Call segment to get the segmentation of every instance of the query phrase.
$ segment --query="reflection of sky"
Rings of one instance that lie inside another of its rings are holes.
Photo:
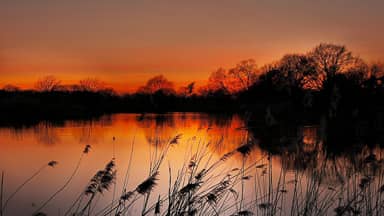
[[[56,160],[60,163],[53,169],[49,167],[32,181],[15,198],[16,202],[10,203],[10,212],[27,211],[33,211],[33,202],[37,205],[42,202],[58,188],[62,185],[73,169],[85,145],[89,143],[92,147],[90,154],[86,155],[78,173],[68,188],[55,199],[47,208],[51,212],[57,213],[58,208],[65,209],[84,188],[87,182],[97,170],[103,168],[112,157],[116,157],[116,161],[118,172],[117,191],[120,191],[121,184],[128,162],[132,146],[134,150],[133,163],[129,177],[129,184],[132,189],[146,178],[149,170],[149,159],[155,150],[152,142],[156,137],[165,142],[179,133],[183,134],[180,144],[171,148],[164,166],[160,169],[159,184],[154,193],[165,192],[168,181],[168,163],[175,169],[180,169],[183,163],[193,158],[193,153],[199,145],[205,145],[209,141],[208,149],[212,156],[212,161],[216,161],[224,154],[236,148],[245,142],[248,132],[244,128],[244,123],[238,115],[226,117],[192,113],[186,114],[179,113],[162,115],[149,114],[140,120],[136,114],[121,114],[104,117],[98,121],[67,121],[61,124],[40,123],[34,127],[15,131],[9,128],[0,128],[0,170],[5,170],[6,195],[42,165],[51,160]],[[294,170],[299,170],[303,174],[311,176],[312,172],[320,169],[324,158],[318,136],[318,127],[301,127],[299,136],[303,137],[303,145],[296,149],[288,149],[281,155],[272,156],[273,182],[276,183],[282,171],[287,172],[287,181],[292,181]],[[362,154],[350,159],[345,156],[331,160],[326,165],[325,182],[332,185],[340,184],[340,176],[345,176],[351,168],[361,170],[363,165],[359,162],[369,153],[368,149],[363,149]],[[247,196],[254,196],[253,191],[254,178],[268,183],[267,175],[263,174],[268,166],[251,170],[252,179],[246,184],[253,190],[247,189]],[[246,162],[250,163],[267,164],[266,150],[256,147]],[[233,159],[226,162],[226,166],[219,169],[240,168],[243,159],[237,153]],[[111,200],[111,192],[101,197],[100,204]],[[256,190],[265,192],[266,188],[259,185]],[[292,185],[287,185],[287,189],[291,189]],[[26,207],[21,210],[19,206]],[[111,137],[116,137],[115,142]]]
[[[223,154],[241,144],[244,131],[236,128],[243,126],[240,118],[236,116],[223,120],[219,120],[215,117],[202,114],[182,114],[168,115],[164,117],[147,114],[143,120],[139,121],[136,115],[114,115],[110,118],[104,117],[98,121],[67,121],[63,124],[57,125],[46,122],[42,122],[32,127],[16,130],[8,128],[0,128],[0,145],[2,150],[0,154],[0,170],[5,170],[7,189],[6,193],[14,189],[17,185],[30,176],[34,170],[51,160],[56,160],[60,163],[53,169],[49,167],[35,179],[15,198],[16,202],[10,204],[11,211],[20,211],[18,206],[22,205],[27,207],[22,211],[32,211],[34,205],[40,203],[65,181],[66,177],[70,175],[79,157],[84,145],[88,144],[92,146],[91,153],[87,155],[71,185],[47,208],[54,213],[58,207],[64,208],[71,203],[67,201],[73,201],[74,195],[82,191],[87,181],[97,170],[101,168],[115,155],[117,166],[120,174],[118,181],[122,181],[122,174],[126,169],[133,141],[134,139],[134,150],[133,165],[131,169],[130,180],[132,188],[146,178],[148,172],[150,153],[154,151],[153,139],[158,138],[165,142],[177,134],[182,133],[182,142],[170,151],[167,160],[171,161],[174,166],[179,168],[185,161],[189,161],[193,156],[191,152],[198,147],[198,142],[205,145],[209,139],[213,143],[208,146],[211,152],[215,152],[216,146],[220,145],[218,152],[213,154],[212,160],[216,160]],[[166,185],[168,169],[164,166],[160,171],[160,185]],[[111,198],[109,193],[104,199]],[[117,137],[114,142],[111,137]],[[42,185],[46,185],[41,192]]]

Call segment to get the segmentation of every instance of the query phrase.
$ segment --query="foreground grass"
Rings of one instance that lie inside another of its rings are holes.
[[[212,143],[197,140],[189,141],[195,148],[189,150],[187,159],[176,170],[169,165],[165,163],[168,153],[183,140],[180,134],[172,138],[164,145],[156,145],[150,152],[149,172],[147,178],[134,187],[128,187],[129,174],[133,155],[133,144],[121,194],[116,191],[116,166],[114,158],[102,169],[95,173],[85,188],[65,212],[64,215],[97,215],[101,216],[114,215],[131,215],[139,209],[142,216],[149,215],[280,215],[383,215],[384,201],[381,194],[384,190],[383,173],[383,161],[380,155],[363,151],[360,157],[349,160],[345,158],[337,159],[331,158],[316,147],[308,151],[303,151],[298,140],[296,148],[296,154],[286,153],[282,158],[287,158],[295,163],[305,165],[306,169],[298,169],[288,170],[283,159],[282,166],[274,167],[273,156],[268,153],[264,153],[254,158],[251,153],[257,144],[251,140],[247,141],[242,145],[235,149],[226,153],[217,159],[209,148]],[[51,161],[38,170],[3,201],[3,174],[1,180],[1,216],[7,215],[7,205],[18,192],[36,176],[47,167],[54,167],[57,162]],[[45,206],[66,188],[76,173],[84,155],[90,151],[90,146],[86,146],[75,169],[64,185],[34,211],[32,215],[44,215]],[[113,192],[114,196],[110,202],[104,204],[102,209],[96,209],[98,198],[108,192]],[[167,188],[168,193],[160,194],[156,193],[154,187],[161,187],[158,183],[160,178],[168,179],[168,185],[160,185]],[[229,160],[241,159],[241,167],[232,167]],[[168,174],[160,173],[160,167],[168,167]]]

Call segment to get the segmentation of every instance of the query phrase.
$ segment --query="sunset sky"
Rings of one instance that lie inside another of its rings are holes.
[[[40,77],[53,74],[65,83],[73,83],[80,79],[88,77],[101,79],[120,92],[133,90],[152,76],[162,74],[177,84],[193,81],[201,82],[207,79],[210,73],[218,67],[229,67],[244,59],[254,58],[259,65],[279,59],[284,53],[305,52],[321,42],[329,42],[346,45],[356,54],[369,61],[378,61],[384,59],[384,0],[376,0],[217,0],[169,1],[155,0],[151,1],[145,0],[0,0],[0,86],[10,83],[27,88],[33,87],[33,83]]]

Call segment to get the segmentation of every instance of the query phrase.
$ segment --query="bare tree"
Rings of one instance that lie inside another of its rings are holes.
[[[162,75],[158,75],[148,80],[145,86],[140,87],[137,92],[142,93],[149,94],[153,94],[159,91],[161,91],[168,94],[174,93],[174,84],[167,79]]]
[[[40,79],[35,83],[35,87],[38,91],[47,92],[56,90],[60,85],[61,81],[59,81],[56,77],[52,76],[47,76]]]
[[[306,88],[317,89],[319,86],[317,82],[317,75],[315,63],[312,58],[305,55],[297,54],[288,54],[283,57],[278,63],[277,69],[282,73],[279,74],[280,78],[279,81],[281,86],[282,85],[301,89]]]
[[[382,87],[384,82],[384,63],[380,62],[374,62],[376,63],[372,63],[369,67],[369,77],[365,82],[364,86],[369,88],[373,88]]]
[[[197,94],[203,96],[208,96],[211,92],[208,86],[209,85],[202,85],[204,86],[200,86],[197,90]]]
[[[83,91],[95,92],[102,91],[105,89],[105,83],[95,78],[85,78],[87,79],[80,80],[79,83],[79,89]]]
[[[249,59],[240,62],[234,67],[228,70],[221,68],[217,69],[216,71],[212,72],[208,80],[208,87],[211,92],[220,91],[226,93],[235,93],[243,90],[247,90],[257,81],[259,71],[255,62],[253,59]]]
[[[13,92],[20,91],[20,88],[17,86],[10,84],[5,85],[2,89],[2,90],[9,92]]]
[[[341,45],[337,45],[326,43],[322,43],[313,49],[309,54],[310,57],[314,59],[316,66],[317,71],[319,74],[318,79],[322,81],[323,83],[333,79],[337,73],[345,73],[349,71],[360,61],[357,57],[353,56],[351,52],[347,50],[345,46]]]
[[[179,95],[183,96],[184,97],[190,96],[193,93],[195,85],[195,82],[192,82],[190,83],[186,86],[184,86],[180,87],[179,91]]]
[[[253,59],[247,59],[249,60],[244,60],[239,63],[233,68],[229,70],[229,74],[233,80],[235,85],[238,85],[235,87],[239,90],[248,90],[250,86],[254,84],[257,79],[258,71],[257,65]]]
[[[380,62],[376,62],[371,64],[369,69],[370,71],[370,76],[372,76],[376,78],[384,77],[384,63]]]
[[[356,85],[361,86],[365,80],[369,79],[369,74],[370,70],[368,64],[365,63],[362,59],[358,58],[355,61],[354,66],[348,69],[348,70],[345,74],[345,75],[348,79],[350,81]]]
[[[220,68],[213,72],[212,72],[208,80],[208,87],[209,91],[215,92],[216,91],[220,91],[228,93],[232,90],[229,89],[231,89],[228,71],[223,68]]]

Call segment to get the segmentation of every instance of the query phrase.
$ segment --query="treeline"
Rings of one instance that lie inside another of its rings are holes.
[[[120,95],[97,79],[84,79],[73,85],[62,85],[58,79],[52,76],[45,77],[37,81],[33,90],[21,90],[17,87],[12,85],[5,86],[0,92],[0,110],[3,117],[13,117],[49,116],[53,117],[62,116],[75,116],[91,115],[115,112],[148,112],[191,111],[222,112],[249,111],[255,113],[272,113],[279,118],[301,116],[307,118],[315,117],[324,114],[330,118],[340,117],[348,117],[371,113],[380,113],[384,108],[383,98],[384,94],[384,66],[380,63],[369,64],[348,50],[345,46],[324,43],[303,54],[287,54],[276,62],[260,67],[251,59],[242,61],[230,69],[220,68],[212,73],[204,86],[197,87],[194,82],[176,89],[173,83],[161,75],[152,78],[143,86],[138,89],[135,93]]]

